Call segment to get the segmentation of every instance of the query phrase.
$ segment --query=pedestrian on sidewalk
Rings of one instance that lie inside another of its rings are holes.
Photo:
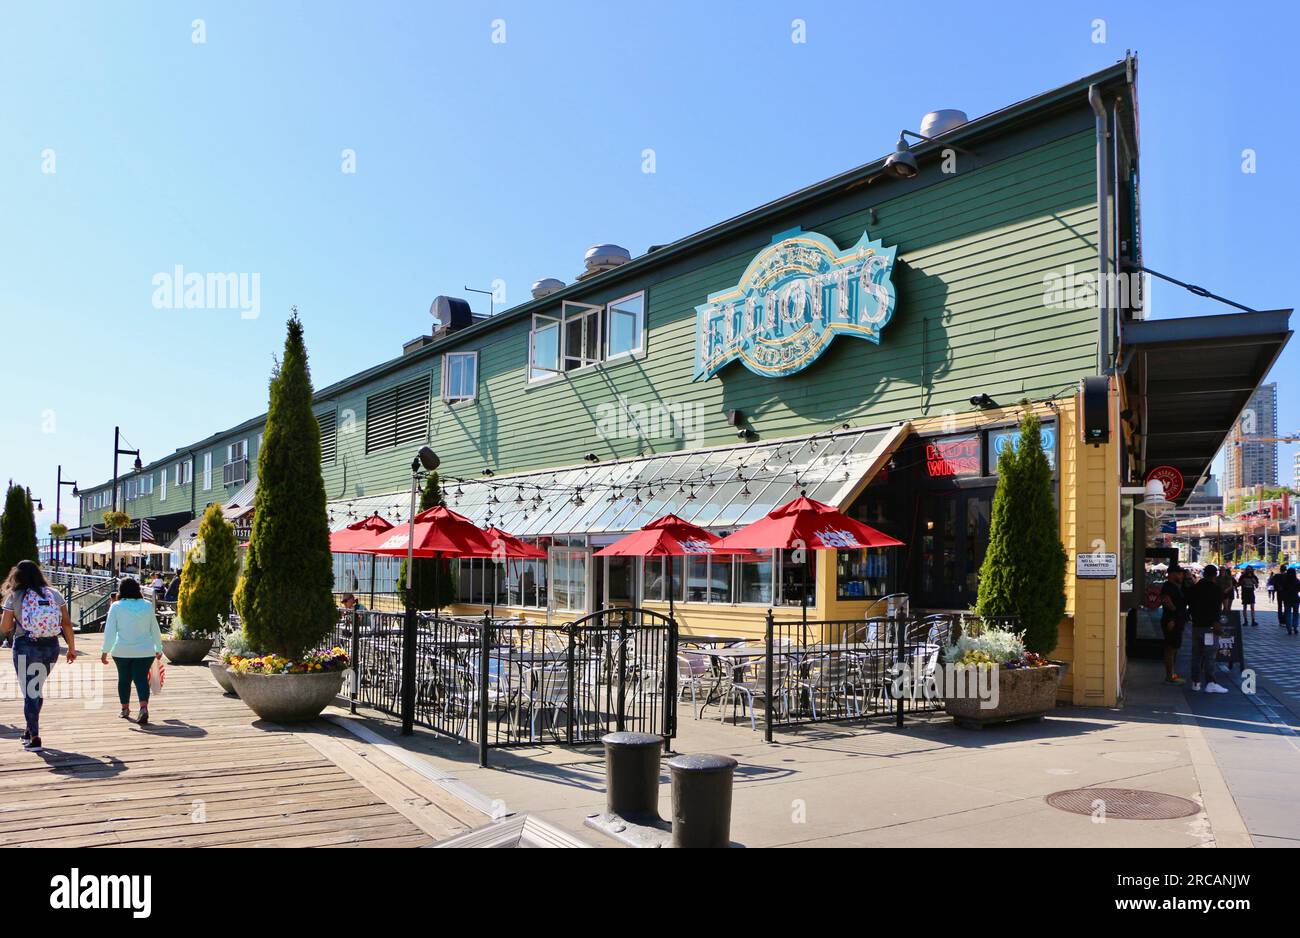
[[[1241,597],[1243,622],[1245,622],[1249,612],[1249,624],[1253,627],[1258,625],[1256,617],[1255,604],[1255,592],[1259,585],[1258,577],[1252,568],[1247,568],[1238,579],[1238,585]]]
[[[118,673],[118,693],[122,719],[130,719],[130,686],[135,685],[140,704],[138,723],[143,727],[149,723],[148,705],[150,696],[149,673],[153,662],[161,657],[163,649],[160,631],[153,604],[143,598],[139,582],[127,577],[119,584],[118,599],[110,607],[105,628],[101,663],[107,665],[111,653]]]
[[[1188,613],[1188,607],[1183,588],[1185,573],[1183,568],[1174,566],[1169,569],[1167,580],[1161,589],[1161,624],[1164,635],[1164,665],[1166,673],[1165,683],[1177,685],[1183,684],[1184,680],[1175,673],[1175,663]]]
[[[1274,600],[1275,596],[1275,592],[1276,580],[1280,572],[1279,570],[1274,572],[1270,573],[1267,579],[1267,591],[1270,602]]]
[[[13,567],[0,590],[1,599],[0,634],[14,633],[13,658],[18,681],[23,688],[25,729],[21,738],[24,749],[37,752],[42,750],[39,722],[45,683],[60,654],[59,633],[63,634],[67,646],[66,659],[70,665],[76,660],[75,639],[66,602],[59,591],[49,586],[37,564],[29,560],[22,560]]]
[[[1225,564],[1218,568],[1217,573],[1211,573],[1212,565],[1207,567],[1205,573],[1205,579],[1213,580],[1217,578],[1218,584],[1221,591],[1221,604],[1224,611],[1230,611],[1236,594],[1237,584],[1230,567]]]
[[[1224,601],[1221,584],[1216,581],[1216,569],[1211,565],[1206,567],[1203,579],[1190,590],[1188,601],[1192,624],[1191,670],[1192,690],[1208,693],[1228,693],[1228,689],[1215,681],[1218,638],[1221,628],[1221,616],[1224,610]]]
[[[1288,568],[1278,576],[1275,584],[1278,598],[1279,624],[1286,629],[1289,635],[1300,634],[1300,581],[1294,568]]]

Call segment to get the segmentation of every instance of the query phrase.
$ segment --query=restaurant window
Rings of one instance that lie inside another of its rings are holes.
[[[674,602],[685,602],[685,585],[683,563],[685,558],[649,557],[644,560],[643,585],[643,597],[648,600],[667,602],[671,592]]]
[[[138,492],[140,496],[151,495],[153,491],[153,475],[151,473],[140,477],[139,482]]]
[[[550,551],[551,561],[551,593],[555,609],[570,611],[585,611],[587,607],[587,573],[589,553],[585,548],[563,547],[553,546]]]
[[[811,550],[782,550],[777,553],[779,590],[777,605],[800,606],[802,597],[806,594],[807,607],[816,606],[816,552]],[[802,561],[796,558],[800,552],[803,556]]]
[[[546,561],[539,559],[510,559],[503,565],[502,580],[498,585],[498,592],[505,596],[504,603],[511,606],[529,608],[545,608],[547,600],[546,573]]]
[[[636,565],[634,557],[612,556],[607,559],[607,598],[610,603],[635,603]]]
[[[737,570],[737,592],[736,601],[742,603],[770,605],[772,603],[773,555],[771,550],[754,550],[754,557],[740,556],[735,559],[735,566]]]
[[[478,352],[462,352],[460,353],[448,353],[443,356],[442,385],[441,395],[444,401],[450,403],[467,400],[472,400],[476,397]]]
[[[894,573],[893,552],[897,548],[865,548],[852,550],[840,550],[835,553],[837,590],[836,595],[838,600],[850,600],[879,598],[893,592],[895,579]]]
[[[423,441],[427,438],[428,422],[429,377],[427,375],[367,397],[366,408],[365,448],[367,453],[416,441]]]
[[[192,481],[193,465],[193,459],[176,463],[175,470],[175,484],[178,486],[188,485]]]
[[[320,438],[321,463],[325,465],[336,463],[337,455],[337,411],[332,410],[317,415]]]

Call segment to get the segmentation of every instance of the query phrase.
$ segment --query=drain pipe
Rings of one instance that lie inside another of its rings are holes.
[[[1098,220],[1098,287],[1099,323],[1098,375],[1109,374],[1111,353],[1110,306],[1110,292],[1107,274],[1108,248],[1110,241],[1110,220],[1107,208],[1110,188],[1107,148],[1109,133],[1109,123],[1102,95],[1096,84],[1089,86],[1088,100],[1096,116],[1096,157]]]

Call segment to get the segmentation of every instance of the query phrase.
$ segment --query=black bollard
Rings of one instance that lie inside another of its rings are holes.
[[[659,735],[634,732],[613,732],[602,737],[606,755],[607,791],[607,812],[638,824],[651,825],[660,822],[658,811],[660,767],[660,754],[664,739]]]
[[[679,755],[668,761],[672,783],[672,847],[727,848],[730,844],[730,826],[733,774],[738,762],[732,758],[709,754]]]

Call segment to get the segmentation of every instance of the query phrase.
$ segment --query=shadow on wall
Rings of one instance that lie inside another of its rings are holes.
[[[759,438],[763,438],[765,421],[776,428],[766,434],[771,437],[787,436],[791,431],[780,422],[784,411],[806,423],[833,424],[866,417],[868,423],[927,415],[936,383],[953,371],[954,354],[949,341],[950,311],[946,307],[948,289],[942,278],[919,271],[900,259],[894,271],[897,299],[892,319],[882,330],[880,344],[848,336],[837,336],[823,354],[802,372],[782,378],[762,377],[740,364],[730,365],[712,379],[723,381],[723,410],[741,409]]]

